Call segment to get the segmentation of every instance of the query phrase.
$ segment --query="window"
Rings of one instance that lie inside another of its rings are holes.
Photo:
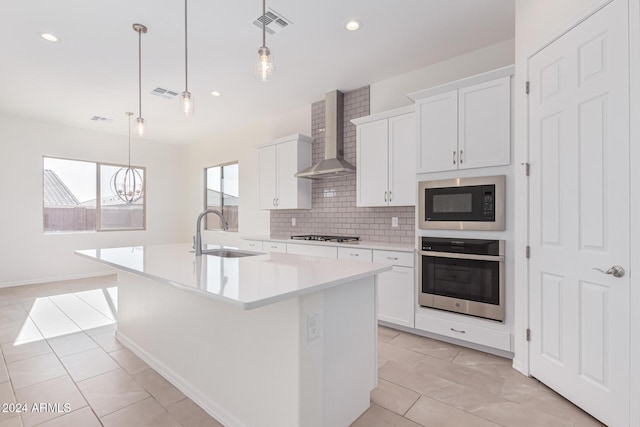
[[[45,157],[43,161],[43,187],[44,229],[45,233],[120,230],[141,230],[145,228],[145,207],[144,182],[145,168],[134,168],[136,181],[131,203],[124,199],[120,180],[113,181],[114,174],[127,166]]]
[[[238,183],[239,172],[238,163],[233,163],[207,168],[205,172],[205,186],[206,190],[205,201],[207,210],[210,208],[220,210],[228,224],[228,231],[238,231],[239,184]],[[218,230],[222,228],[220,221],[217,215],[209,214],[206,219],[206,229],[211,230]]]

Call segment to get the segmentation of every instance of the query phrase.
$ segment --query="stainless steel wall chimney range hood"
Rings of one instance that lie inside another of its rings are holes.
[[[326,94],[325,101],[325,133],[324,137],[325,147],[325,159],[314,165],[295,174],[296,177],[314,179],[318,179],[334,177],[351,174],[355,173],[355,167],[343,159],[344,154],[343,150],[344,144],[343,134],[344,130],[344,94],[336,90]]]

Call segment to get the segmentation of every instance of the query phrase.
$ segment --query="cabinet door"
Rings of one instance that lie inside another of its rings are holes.
[[[292,141],[283,143],[277,145],[277,184],[278,188],[276,198],[276,209],[293,209],[297,208],[298,192],[298,179],[294,176],[298,171],[298,152],[297,141]]]
[[[418,138],[417,167],[417,173],[445,171],[457,169],[458,131],[458,90],[449,92],[426,99],[417,105]]]
[[[415,292],[414,285],[414,268],[393,266],[393,270],[381,273],[377,276],[378,292],[378,319],[384,321],[412,328],[414,327],[414,296]]]
[[[468,87],[459,90],[459,168],[464,169],[503,165],[508,165],[510,161],[510,76]]]
[[[389,195],[388,193],[389,206],[408,206],[415,205],[416,195],[416,172],[415,168],[416,144],[416,134],[415,113],[392,117],[388,119],[389,133]]]
[[[388,206],[388,119],[383,119],[363,124],[357,127],[357,146],[356,150],[357,160],[356,170],[357,180],[357,194],[356,205],[361,207],[372,206]]]
[[[269,146],[258,150],[259,160],[259,209],[275,209],[275,204],[277,183],[276,162],[276,146]]]

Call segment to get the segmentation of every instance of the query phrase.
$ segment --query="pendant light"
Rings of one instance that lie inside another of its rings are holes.
[[[145,121],[142,116],[141,95],[141,37],[143,33],[147,33],[147,27],[141,24],[135,23],[137,24],[133,24],[133,29],[138,33],[139,39],[138,45],[139,51],[139,59],[138,63],[139,67],[139,71],[138,75],[139,79],[139,115],[136,121],[136,126],[139,136],[143,136],[145,132],[146,128]]]
[[[272,74],[274,67],[272,59],[270,50],[266,45],[266,22],[267,18],[266,13],[266,0],[263,0],[262,30],[262,45],[258,51],[259,56],[256,65],[256,74],[262,81],[266,81],[268,77]]]
[[[192,95],[188,90],[188,58],[187,27],[187,0],[185,0],[184,4],[185,8],[184,14],[185,30],[184,38],[185,42],[185,50],[184,48],[185,56],[185,89],[181,96],[181,103],[182,109],[184,113],[187,117],[191,116],[195,111],[194,99]]]
[[[111,178],[110,186],[113,193],[115,195],[121,200],[129,204],[136,202],[142,198],[144,190],[143,178],[139,171],[131,167],[131,117],[135,113],[131,112],[124,113],[128,116],[128,166],[120,168]]]

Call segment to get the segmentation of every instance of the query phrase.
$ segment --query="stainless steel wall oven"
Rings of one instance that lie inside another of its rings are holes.
[[[505,320],[504,289],[504,240],[457,239],[422,237],[419,261],[419,283],[418,302],[422,306],[441,309],[501,321]]]

